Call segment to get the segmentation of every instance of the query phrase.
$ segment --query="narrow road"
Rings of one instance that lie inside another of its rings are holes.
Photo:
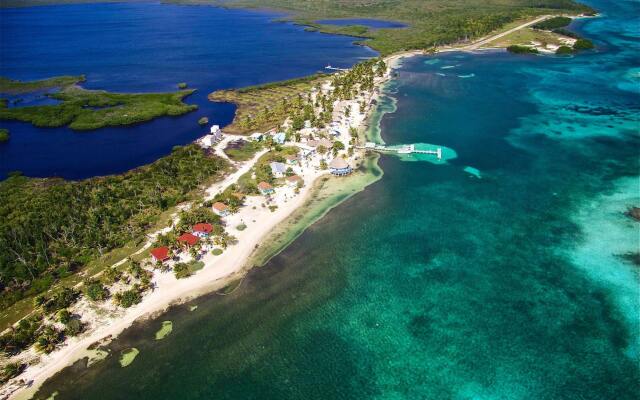
[[[480,39],[473,43],[462,48],[464,50],[473,50],[477,49],[482,46],[495,40],[508,35],[512,33],[530,26],[540,22],[550,17],[549,15],[545,15],[528,22],[513,28],[504,32]]]

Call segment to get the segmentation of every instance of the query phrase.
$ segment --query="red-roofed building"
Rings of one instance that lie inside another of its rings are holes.
[[[259,183],[258,184],[257,186],[262,195],[267,195],[275,192],[273,188],[269,183],[263,181]]]
[[[169,259],[169,248],[165,246],[162,247],[154,248],[150,250],[151,255],[153,260],[156,262],[163,262]]]
[[[300,176],[296,175],[293,175],[286,178],[287,184],[290,187],[295,188],[299,186],[297,185],[302,185],[303,181],[303,180]]]
[[[199,239],[198,237],[190,233],[185,233],[180,236],[177,239],[180,244],[188,248],[193,246],[197,243],[198,243]]]
[[[215,202],[212,206],[213,211],[217,214],[222,217],[229,215],[229,210],[227,205],[221,202]]]
[[[212,224],[206,223],[199,223],[195,225],[194,224],[192,231],[194,235],[199,237],[202,238],[206,237],[212,232],[213,228]]]

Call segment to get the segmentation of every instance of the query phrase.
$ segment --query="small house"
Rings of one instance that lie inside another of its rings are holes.
[[[218,139],[222,137],[222,132],[219,126],[220,125],[212,125],[212,126],[210,129],[210,134],[218,138]]]
[[[215,202],[212,206],[212,210],[218,215],[222,217],[226,216],[230,214],[230,211],[227,205],[221,202]]]
[[[180,236],[177,239],[180,245],[187,249],[192,247],[193,246],[198,243],[199,239],[198,237],[190,233],[185,233]]]
[[[348,162],[344,159],[340,157],[335,157],[331,162],[329,166],[330,170],[333,175],[342,176],[350,174],[352,170]]]
[[[287,185],[292,188],[296,188],[304,182],[302,178],[300,176],[296,175],[293,175],[286,178]]]
[[[199,223],[194,225],[192,229],[192,233],[196,236],[200,238],[205,238],[209,236],[213,229],[212,225],[208,223]]]
[[[257,142],[262,140],[263,138],[263,134],[258,132],[251,134],[249,138],[250,138],[251,141],[253,141]]]
[[[272,175],[273,173],[274,177],[279,178],[284,177],[286,173],[287,167],[286,165],[280,162],[271,162],[270,164]]]
[[[258,189],[262,195],[268,195],[274,193],[274,188],[268,183],[263,181],[257,184]]]
[[[300,154],[302,158],[307,159],[311,158],[316,152],[316,151],[315,147],[313,147],[307,144],[308,145],[302,144],[298,144],[297,146],[301,149]]]
[[[150,249],[150,253],[152,258],[154,262],[159,262],[163,263],[165,261],[169,259],[169,248],[165,246],[161,247]]]
[[[280,144],[284,144],[286,140],[286,134],[283,132],[279,132],[272,135],[274,143]]]

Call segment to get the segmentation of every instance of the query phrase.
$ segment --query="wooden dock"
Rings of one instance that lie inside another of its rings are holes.
[[[398,147],[388,147],[384,145],[375,144],[375,143],[368,142],[363,146],[358,146],[358,148],[368,150],[372,150],[384,152],[390,152],[400,154],[428,154],[435,155],[439,161],[442,159],[442,148],[438,147],[434,150],[424,150],[416,149],[414,144],[406,145]]]

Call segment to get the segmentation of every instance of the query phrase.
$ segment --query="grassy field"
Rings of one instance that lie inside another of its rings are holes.
[[[236,161],[246,161],[252,158],[263,146],[261,142],[245,141],[238,145],[229,146],[223,150],[231,160]]]
[[[0,77],[0,93],[15,94],[24,93],[54,88],[64,88],[85,81],[86,79],[84,75],[78,76],[61,76],[35,81],[26,81],[12,80],[4,77]]]
[[[525,28],[507,35],[487,44],[490,47],[507,47],[513,45],[529,45],[532,41],[536,41],[545,44],[561,45],[560,39],[560,35],[552,32],[537,30],[530,28]]]
[[[182,100],[195,90],[184,90],[172,93],[147,93],[133,94],[111,93],[103,91],[86,90],[76,86],[70,86],[60,92],[49,95],[55,99],[60,100],[60,104],[50,105],[7,108],[6,105],[0,106],[0,120],[17,120],[25,122],[29,122],[38,127],[53,127],[68,126],[75,130],[90,130],[110,126],[127,125],[144,122],[163,116],[178,116],[197,109],[196,105],[185,104]]]
[[[302,93],[308,92],[313,87],[326,80],[328,75],[313,75],[308,77],[283,81],[231,90],[220,90],[209,94],[209,100],[234,103],[237,107],[235,117],[232,123],[225,128],[225,132],[233,134],[248,134],[259,131],[265,131],[281,125],[289,114],[287,103]]]
[[[385,55],[400,51],[416,49],[427,49],[437,45],[461,43],[483,36],[521,18],[550,14],[593,12],[591,8],[570,0],[397,0],[204,0],[167,0],[172,3],[221,5],[227,7],[260,8],[277,9],[293,13],[290,19],[298,23],[308,25],[323,32],[350,35],[363,38],[367,45]],[[360,26],[338,26],[317,24],[313,21],[333,18],[370,18],[396,21],[406,23],[409,27],[398,29],[370,29]]]

